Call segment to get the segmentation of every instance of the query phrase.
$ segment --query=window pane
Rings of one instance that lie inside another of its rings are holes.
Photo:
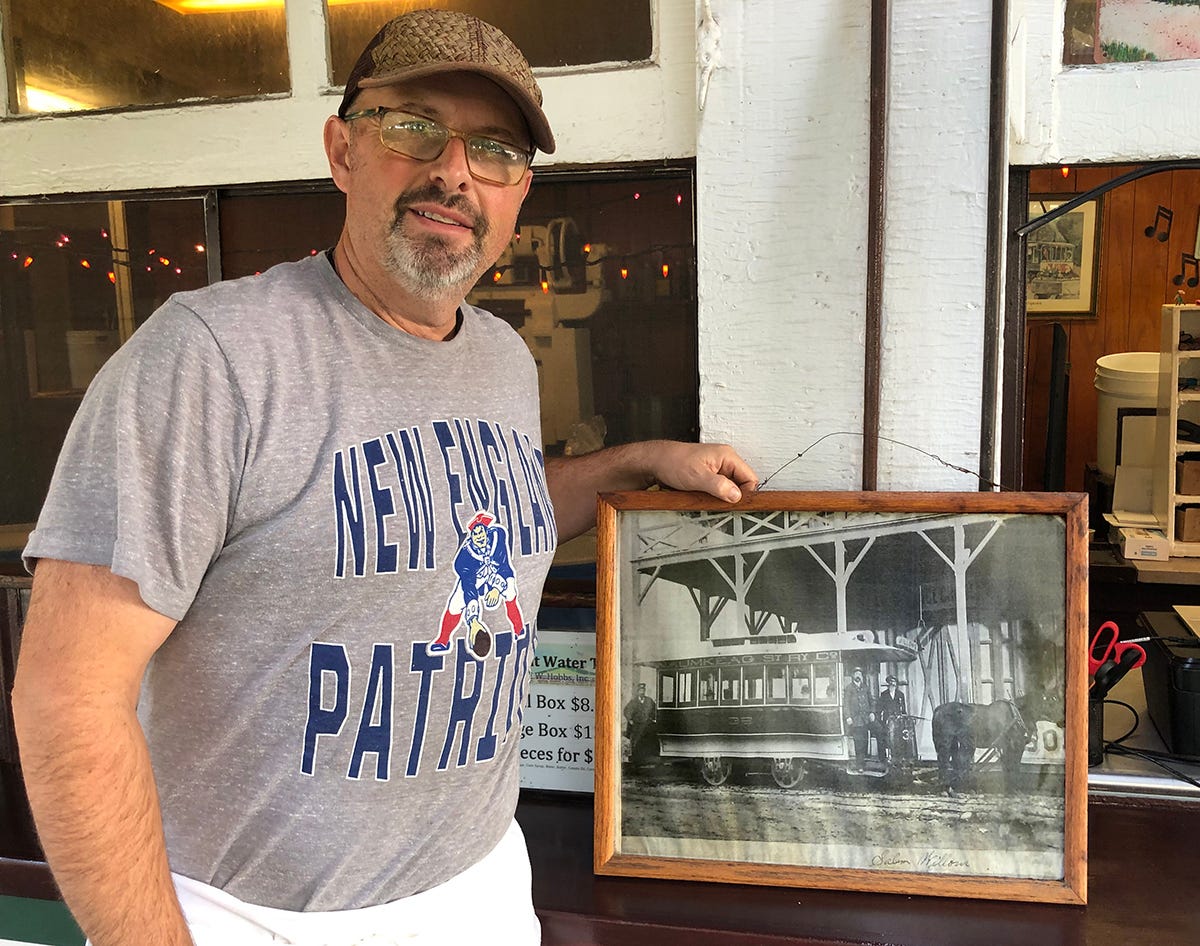
[[[741,701],[741,670],[737,667],[731,668],[721,668],[719,672],[720,684],[720,701],[722,705],[738,705]]]
[[[787,665],[778,664],[767,667],[767,701],[773,703],[783,703],[787,701]]]
[[[602,446],[655,438],[698,440],[699,394],[691,173],[684,171],[666,175],[565,180],[537,176],[521,213],[518,233],[501,259],[468,296],[469,301],[509,321],[530,347],[538,364],[543,416],[543,439],[550,454],[581,454]]]
[[[1168,61],[1200,58],[1200,11],[1195,0],[1163,0],[1159,2],[1129,2],[1123,0],[1065,0],[1063,65],[1085,65],[1114,62]]]
[[[790,701],[794,704],[803,705],[809,705],[813,702],[812,697],[812,686],[811,681],[812,665],[805,664],[790,667],[791,681]]]
[[[9,448],[0,452],[0,526],[17,526],[3,531],[0,558],[14,560],[24,543],[26,527],[36,519],[59,449],[84,389],[106,359],[171,292],[199,287],[207,283],[203,200],[193,198],[134,202],[100,201],[0,205],[0,336],[3,340],[3,384],[0,399],[0,434]]]
[[[830,663],[821,663],[813,665],[813,702],[817,705],[833,705],[839,702],[840,695],[837,690],[836,669],[836,664]]]
[[[764,667],[746,667],[743,672],[744,692],[743,702],[747,704],[762,704],[764,700]]]
[[[344,217],[344,196],[330,185],[329,189],[308,193],[276,193],[252,195],[222,195],[219,203],[222,278],[231,279],[258,273],[278,263],[297,259],[332,247],[336,243]]]
[[[198,0],[8,0],[4,25],[14,52],[7,63],[12,111],[22,113],[175,103],[193,99],[231,98],[289,91],[290,87],[283,4],[281,0],[237,12],[183,12]]]
[[[678,703],[681,705],[690,705],[695,701],[692,693],[693,685],[694,673],[689,671],[681,671],[677,674],[678,688]]]
[[[649,60],[652,53],[652,36],[649,0],[575,0],[569,4],[556,0],[530,0],[520,3],[498,0],[443,0],[437,3],[423,3],[419,6],[435,6],[470,13],[501,29],[520,47],[533,68]],[[383,0],[372,3],[329,3],[328,16],[331,57],[331,83],[343,86],[360,51],[389,18],[415,8],[411,0]]]

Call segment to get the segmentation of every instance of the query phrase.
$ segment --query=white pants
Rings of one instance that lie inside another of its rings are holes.
[[[446,883],[401,900],[355,910],[323,912],[294,912],[249,904],[206,884],[174,874],[176,888],[195,946],[256,946],[263,943],[290,944],[294,946],[477,946],[539,946],[541,928],[532,906],[530,865],[523,835],[515,819],[497,846],[485,858]]]

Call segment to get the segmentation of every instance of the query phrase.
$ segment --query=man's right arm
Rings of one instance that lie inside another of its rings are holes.
[[[13,697],[13,708],[26,788],[44,852],[67,905],[94,946],[183,946],[191,943],[170,876],[160,808],[146,741],[135,712],[141,683],[149,659],[175,627],[175,621],[146,606],[135,583],[102,567],[45,559],[36,566],[30,609],[24,626]]]

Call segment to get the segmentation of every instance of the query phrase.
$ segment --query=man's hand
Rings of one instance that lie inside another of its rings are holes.
[[[613,447],[579,457],[549,459],[546,464],[547,478],[554,506],[560,541],[566,541],[591,529],[595,525],[596,497],[599,492],[644,489],[657,483],[674,489],[706,492],[726,502],[738,502],[746,491],[756,490],[757,478],[752,468],[730,446],[719,444],[698,444],[659,440]]]
[[[753,469],[730,446],[722,444],[695,444],[671,441],[656,441],[646,445],[654,447],[649,452],[653,478],[660,484],[677,490],[706,492],[729,503],[738,503],[745,491],[754,491],[758,481]]]

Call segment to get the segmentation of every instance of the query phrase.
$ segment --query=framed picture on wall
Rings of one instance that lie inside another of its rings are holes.
[[[1026,239],[1026,311],[1029,316],[1054,315],[1094,316],[1099,254],[1099,198],[1087,202],[1031,232]],[[1070,198],[1058,195],[1053,197],[1034,197],[1030,199],[1027,219],[1031,221],[1061,206]]]
[[[603,874],[929,895],[1078,903],[1086,902],[1086,496],[1072,493],[758,493],[731,507],[696,493],[605,493],[599,503],[594,870]]]

